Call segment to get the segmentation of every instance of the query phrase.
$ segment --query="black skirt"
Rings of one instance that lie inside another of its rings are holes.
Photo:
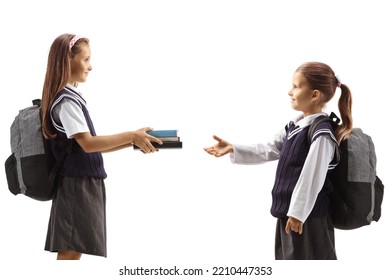
[[[332,221],[329,217],[322,217],[320,218],[311,218],[307,219],[303,226],[303,231],[301,235],[292,231],[288,235],[285,231],[287,220],[287,218],[278,218],[277,223],[275,241],[275,260],[336,260],[334,229]]]
[[[57,252],[60,250],[71,250],[81,253],[107,257],[106,240],[106,198],[104,180],[87,177],[80,178],[64,177],[59,177],[57,182],[58,186],[56,195],[53,199],[46,241],[45,250],[53,252]]]

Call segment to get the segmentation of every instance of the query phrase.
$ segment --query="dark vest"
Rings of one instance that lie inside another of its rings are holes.
[[[67,157],[59,174],[68,177],[85,177],[85,176],[104,179],[107,177],[104,167],[102,155],[100,152],[86,153],[75,140],[72,145],[72,152]],[[85,100],[76,92],[67,86],[58,95],[54,101],[50,113],[53,125],[57,132],[58,136],[54,139],[50,141],[51,148],[55,157],[58,159],[67,143],[69,141],[61,124],[55,121],[52,115],[54,108],[65,98],[66,98],[77,104],[81,107],[91,134],[92,136],[96,136],[96,133],[93,124],[86,106]]]
[[[277,168],[275,181],[272,193],[272,199],[271,214],[275,217],[280,218],[287,217],[287,213],[290,205],[292,194],[301,173],[310,148],[310,144],[307,138],[308,130],[310,125],[303,128],[297,127],[291,122],[286,128],[286,139],[282,148]],[[328,213],[328,199],[325,187],[319,193],[309,218],[326,216]],[[328,135],[337,143],[334,132],[329,122],[324,122],[317,126],[313,136],[313,141],[321,135]],[[329,165],[329,169],[334,168],[338,161],[338,157],[334,156],[333,160]]]

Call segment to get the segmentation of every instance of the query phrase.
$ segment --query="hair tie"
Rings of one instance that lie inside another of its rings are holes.
[[[339,79],[338,75],[335,75],[336,80],[338,88],[339,87],[341,87],[341,83],[342,85],[340,78]]]
[[[77,35],[76,35],[70,40],[69,45],[69,49],[73,49],[72,48],[79,39],[83,38],[83,36]]]

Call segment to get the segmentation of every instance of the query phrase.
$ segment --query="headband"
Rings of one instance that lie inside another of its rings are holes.
[[[69,49],[73,49],[72,48],[79,39],[83,38],[83,36],[77,35],[76,35],[70,40],[69,45]]]
[[[341,87],[341,83],[342,85],[340,78],[337,76],[339,75],[335,75],[336,80],[337,82],[337,86],[340,87]]]

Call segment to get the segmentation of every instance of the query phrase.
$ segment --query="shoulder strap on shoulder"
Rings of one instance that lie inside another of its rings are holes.
[[[316,127],[321,123],[329,120],[334,128],[337,127],[340,121],[340,119],[333,111],[328,118],[328,116],[326,116],[322,115],[315,119],[309,128],[307,138],[309,143],[311,144],[312,137]]]

